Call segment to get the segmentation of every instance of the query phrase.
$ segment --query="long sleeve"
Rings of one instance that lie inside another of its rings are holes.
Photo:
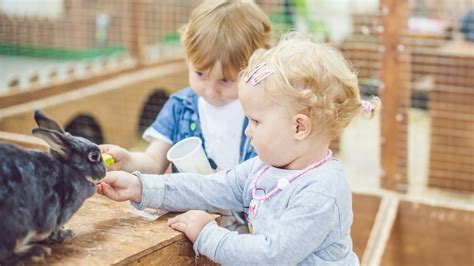
[[[334,160],[301,176],[274,196],[258,204],[256,216],[249,217],[253,230],[253,234],[240,234],[218,226],[214,221],[205,226],[198,236],[193,247],[196,252],[224,265],[268,265],[279,264],[292,265],[296,264],[325,265],[359,265],[358,258],[352,250],[352,241],[350,235],[350,227],[352,223],[351,192],[340,163]],[[212,212],[221,209],[240,211],[245,210],[252,198],[252,178],[265,165],[256,157],[226,172],[222,172],[207,176],[188,174],[158,176],[144,175],[141,179],[143,186],[143,195],[140,207],[150,207],[173,211],[183,211],[191,209],[198,209]],[[294,174],[294,170],[271,168],[261,177],[257,190],[267,192],[273,189],[281,178]]]
[[[194,245],[195,251],[208,257],[214,261],[225,265],[270,264],[277,264],[294,265],[303,261],[314,253],[327,248],[335,241],[329,237],[330,230],[335,230],[338,237],[342,234],[340,226],[339,213],[335,200],[325,195],[312,192],[306,193],[301,191],[291,202],[287,209],[281,214],[280,218],[275,220],[271,227],[266,227],[265,231],[251,235],[240,235],[220,227],[213,223],[208,224],[200,233]],[[350,248],[340,251],[347,254],[338,254],[334,255],[335,260],[346,257],[350,260],[351,252]]]
[[[188,173],[165,175],[141,175],[140,180],[142,184],[142,201],[138,204],[132,202],[132,205],[140,209],[147,207],[152,208],[158,208],[170,211],[185,211],[193,209],[197,209],[212,212],[216,212],[222,209],[227,209],[233,211],[244,211],[243,196],[244,187],[252,167],[254,158],[241,164],[228,171],[223,171],[210,175],[192,174]]]

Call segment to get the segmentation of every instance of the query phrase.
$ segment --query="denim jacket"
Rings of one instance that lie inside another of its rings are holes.
[[[181,140],[192,136],[199,137],[202,141],[203,147],[205,151],[205,141],[203,136],[199,118],[198,105],[198,100],[199,96],[189,87],[172,94],[164,105],[157,117],[151,126],[152,128],[167,138],[174,144]],[[248,139],[244,133],[248,123],[248,118],[244,118],[240,147],[239,162],[242,162],[248,159],[256,156],[255,152],[250,144],[250,139]],[[172,170],[176,173],[176,168]]]

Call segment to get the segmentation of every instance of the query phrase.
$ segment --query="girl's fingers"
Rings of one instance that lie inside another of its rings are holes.
[[[96,192],[103,195],[103,191],[101,183],[98,183],[96,187]]]
[[[103,194],[112,199],[116,200],[120,199],[117,197],[119,196],[117,192],[113,187],[106,183],[102,183],[102,188]]]
[[[187,230],[188,225],[185,223],[179,222],[177,223],[172,223],[170,227],[174,229],[179,231],[184,232]]]
[[[176,222],[176,217],[175,217],[168,219],[167,224],[167,226],[171,226],[169,225],[176,223],[177,221]]]
[[[168,219],[167,224],[169,226],[173,224],[180,223],[186,223],[187,220],[185,214],[187,213],[182,213],[184,214],[180,214],[172,218]]]
[[[119,174],[113,171],[109,171],[111,172],[107,172],[105,177],[101,180],[102,183],[113,184],[117,181],[117,175]]]

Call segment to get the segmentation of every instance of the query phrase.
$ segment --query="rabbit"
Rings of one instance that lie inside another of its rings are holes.
[[[64,229],[63,226],[80,207],[84,201],[95,193],[97,183],[106,175],[106,169],[98,146],[86,139],[66,133],[57,123],[41,111],[37,110],[33,114],[38,127],[32,130],[33,135],[42,138],[50,145],[49,153],[25,149],[12,144],[0,142],[0,265],[13,265],[26,260],[40,260],[51,253],[51,249],[43,244],[56,243],[71,239],[73,235],[73,231]]]

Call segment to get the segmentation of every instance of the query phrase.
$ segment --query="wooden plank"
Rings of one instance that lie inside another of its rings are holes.
[[[127,41],[129,41],[129,52],[132,57],[136,59],[139,66],[145,65],[145,38],[144,34],[145,32],[144,23],[146,18],[144,17],[145,5],[144,0],[134,0],[129,2],[130,4],[131,23],[130,27],[131,33],[131,38]]]
[[[455,85],[467,87],[474,83],[469,77],[469,70],[460,68],[452,69],[446,68],[442,69],[438,69],[439,66],[435,65],[412,64],[413,68],[412,70],[416,73],[422,73],[426,75],[435,75],[437,79],[437,84]]]
[[[439,111],[435,109],[431,108],[430,115],[434,118],[441,118],[446,119],[444,118],[450,119],[463,121],[470,122],[474,122],[474,117],[472,114],[460,112],[456,110],[451,112],[445,111]]]
[[[185,66],[185,62],[182,60],[173,60],[165,63],[150,65],[140,68],[134,68],[134,71],[130,71],[130,73],[119,75],[114,75],[99,82],[99,81],[87,83],[89,85],[82,87],[75,87],[72,91],[67,90],[49,97],[41,97],[40,99],[27,101],[22,104],[13,104],[13,106],[2,108],[0,106],[0,119],[10,117],[21,113],[28,112],[38,107],[45,108],[49,106],[58,104],[78,99],[92,95],[96,95],[104,92],[111,93],[115,90],[122,89],[131,84],[143,83],[149,80],[160,78],[165,78],[171,74],[181,71]],[[60,86],[66,87],[67,83]],[[29,95],[34,93],[32,92],[26,94]],[[123,105],[123,102],[118,104]],[[20,95],[17,95],[20,99]],[[2,104],[4,98],[2,98]]]
[[[456,93],[440,91],[435,91],[429,95],[433,101],[434,104],[438,104],[442,106],[449,107],[449,103],[457,103],[469,106],[470,105],[472,105],[472,100],[474,97],[472,94],[468,93]]]
[[[406,107],[401,113],[398,108],[401,106],[409,106],[409,91],[408,84],[399,80],[410,80],[410,67],[408,61],[404,58],[409,58],[408,49],[400,49],[402,33],[407,27],[407,20],[408,0],[381,0],[381,9],[383,13],[381,17],[383,27],[382,42],[384,48],[383,57],[383,66],[380,76],[383,87],[380,93],[381,99],[384,104],[381,119],[381,133],[383,141],[381,151],[381,162],[384,173],[381,183],[381,187],[392,190],[400,190],[403,186],[398,185],[402,183],[407,184],[406,176],[407,176],[406,167],[401,167],[402,162],[407,160],[407,155],[400,152],[400,138],[406,138],[407,133],[401,131],[402,125],[406,125],[408,120],[408,111]],[[401,116],[404,119],[396,119]]]
[[[404,200],[400,200],[397,218],[380,265],[388,266],[411,265],[474,265],[474,259],[472,251],[474,244],[474,213],[471,207],[464,209],[441,207],[437,198],[438,203],[428,204]]]
[[[448,162],[444,160],[440,161],[437,161],[433,159],[431,160],[430,161],[430,169],[437,169],[442,170],[453,171],[463,173],[471,173],[473,176],[474,179],[474,162],[472,163],[452,162]]]
[[[466,123],[466,121],[462,120],[458,120],[442,118],[435,118],[437,119],[432,119],[431,123],[433,128],[443,128],[443,127],[455,129],[460,129],[473,132],[474,130],[474,123]],[[473,118],[474,120],[474,116],[473,114]]]
[[[471,139],[460,137],[449,136],[448,134],[440,135],[432,135],[431,148],[432,152],[437,152],[458,155],[456,154],[467,155],[473,155],[474,151],[474,139]]]
[[[124,76],[137,76],[133,79],[141,80],[146,72],[155,71],[160,69],[164,70],[169,67],[174,68],[174,64],[181,64],[180,68],[181,70],[186,67],[182,59],[175,60],[169,60],[163,61],[153,64],[149,64],[145,66],[139,66],[135,65],[131,66],[122,66],[113,72],[106,72],[100,75],[88,77],[87,79],[77,80],[67,80],[67,81],[52,85],[50,84],[34,90],[22,90],[17,92],[4,95],[0,95],[0,109],[10,107],[21,104],[43,99],[47,97],[57,96],[67,92],[70,92],[84,88],[84,87],[93,86],[99,83],[121,78]]]
[[[461,158],[452,158],[462,162],[472,162],[472,157],[474,157],[474,149],[471,144],[469,147],[465,142],[461,142],[457,143],[451,140],[447,140],[443,138],[439,141],[431,141],[431,152],[434,154],[445,154],[448,156],[456,156]],[[463,157],[467,156],[471,159],[469,160],[463,160],[462,156]]]
[[[393,227],[397,214],[399,199],[395,194],[389,194],[383,197],[376,216],[374,225],[373,226],[368,240],[367,247],[361,260],[361,265],[374,266],[380,265],[381,260],[387,243]]]
[[[432,152],[431,152],[430,156],[430,160],[450,162],[464,164],[473,164],[473,157],[468,155],[468,156],[462,154],[456,153],[452,153],[448,154],[442,152],[442,149],[438,149],[436,153]]]
[[[474,182],[472,181],[465,180],[447,179],[444,175],[443,177],[439,177],[434,175],[430,175],[428,181],[428,185],[429,187],[433,187],[451,190],[457,191],[474,192]]]
[[[353,242],[353,251],[357,254],[359,258],[362,258],[367,245],[371,230],[375,221],[376,216],[381,202],[381,197],[377,195],[368,195],[364,193],[360,193],[354,192],[352,198],[352,204],[354,216],[353,219],[353,223],[351,229],[351,235]]]
[[[432,137],[433,141],[432,142],[433,145],[448,146],[456,147],[462,149],[474,149],[474,137],[468,136],[469,132],[468,130],[440,129],[439,128],[436,130],[432,129],[434,130]]]
[[[182,264],[193,264],[195,260],[195,255],[190,242],[183,234],[166,226],[167,219],[175,214],[167,214],[155,221],[149,221],[140,216],[137,216],[128,202],[115,202],[98,195],[87,200],[66,226],[74,231],[76,235],[70,242],[49,245],[52,249],[52,255],[40,262],[31,265],[92,265],[157,264],[175,265]]]
[[[438,65],[449,67],[458,66],[464,66],[470,68],[474,67],[474,63],[469,56],[463,55],[449,55],[442,53],[440,53],[439,49],[434,50],[430,49],[426,49],[424,50],[418,50],[414,53],[413,57],[414,62],[419,62],[420,60],[425,61],[429,61],[437,64]]]
[[[469,173],[457,171],[447,170],[434,169],[430,168],[430,177],[444,179],[450,181],[461,182],[472,185],[474,184],[474,173]]]
[[[472,183],[474,183],[474,174],[472,173],[468,173],[457,171],[450,171],[435,169],[430,169],[430,173],[429,175],[433,177],[445,178],[447,180],[451,180],[464,181]]]
[[[435,87],[431,90],[443,93],[461,94],[465,94],[470,95],[471,98],[474,92],[470,89],[473,87],[468,84],[462,83],[457,83],[453,82],[447,83],[438,83],[437,85],[433,86]]]
[[[451,96],[445,97],[444,102],[437,102],[440,100],[433,99],[431,92],[430,99],[430,105],[431,113],[432,117],[441,118],[439,119],[444,119],[447,113],[453,113],[455,114],[448,117],[453,120],[463,121],[467,120],[474,121],[474,112],[472,106],[466,102],[470,99],[469,98],[465,99],[466,103],[458,102],[454,101],[448,97]],[[474,102],[474,96],[471,100]],[[459,116],[460,113],[464,116]],[[458,114],[458,116],[454,115]]]
[[[439,59],[433,65],[435,81],[434,88],[430,95],[430,114],[432,118],[431,133],[431,143],[428,184],[432,187],[468,191],[473,191],[474,181],[474,123],[474,108],[472,108],[472,102],[474,102],[474,82],[472,78],[472,66],[474,66],[474,57],[459,57],[447,56],[440,54],[436,54],[433,58]]]
[[[412,62],[414,66],[414,71],[426,72],[434,74],[441,76],[447,76],[451,75],[458,76],[462,76],[466,77],[470,76],[471,72],[469,71],[474,65],[468,64],[463,64],[463,62],[459,60],[455,61],[448,65],[442,63],[442,57],[438,56],[429,58],[427,57],[421,57],[416,55],[416,53],[413,53],[413,58]],[[469,62],[468,59],[464,62]],[[435,50],[433,53],[437,53]]]
[[[444,138],[459,138],[463,139],[467,144],[473,140],[474,140],[473,131],[468,130],[456,129],[448,127],[441,127],[437,126],[439,127],[433,127],[432,130],[432,135],[434,136],[438,136]]]
[[[26,135],[0,131],[0,141],[11,143],[15,144],[24,148],[33,149],[44,151],[47,151],[49,148],[48,144],[44,141],[43,140],[33,136],[30,136]]]

